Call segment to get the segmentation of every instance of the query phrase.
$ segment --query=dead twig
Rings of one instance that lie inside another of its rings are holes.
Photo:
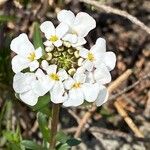
[[[148,74],[144,76],[137,81],[135,82],[131,85],[125,88],[116,94],[112,95],[109,99],[109,100],[113,100],[125,93],[133,88],[142,82],[142,81],[147,79],[150,78],[150,74]],[[149,103],[150,103],[150,102],[149,101]]]
[[[123,118],[132,131],[134,132],[135,136],[142,138],[144,138],[144,136],[133,121],[128,115],[126,111],[124,109],[120,102],[118,100],[114,102],[114,105],[118,112]]]
[[[117,137],[122,138],[129,142],[133,141],[137,141],[150,142],[150,138],[143,138],[137,137],[133,135],[129,134],[116,130],[112,130],[104,128],[97,127],[93,127],[88,130],[93,134],[94,133],[101,133],[105,135],[109,135],[111,137]]]
[[[81,2],[85,2],[83,3],[89,4],[96,7],[97,8],[98,8],[106,12],[107,13],[112,13],[126,18],[131,21],[131,22],[135,24],[145,31],[149,34],[150,34],[150,28],[147,26],[142,22],[138,19],[125,11],[110,7],[111,6],[107,6],[105,5],[100,3],[100,2],[93,0],[78,0]]]
[[[93,114],[96,110],[97,108],[94,104],[91,109],[87,112],[85,114],[81,120],[79,125],[74,136],[76,138],[78,138],[80,135],[82,131],[82,129],[85,125],[89,119]],[[122,82],[126,80],[132,73],[132,71],[133,70],[129,69],[126,71],[113,82],[112,82],[108,88],[109,93],[110,93],[122,84]]]

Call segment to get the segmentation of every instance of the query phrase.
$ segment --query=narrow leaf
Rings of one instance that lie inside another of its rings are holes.
[[[67,141],[66,143],[70,146],[75,146],[81,143],[81,141],[77,139],[73,138],[68,140]]]
[[[34,22],[34,28],[33,41],[35,48],[39,48],[40,46],[44,51],[44,46],[42,40],[40,29],[39,24],[36,22]]]
[[[29,140],[23,140],[21,143],[21,145],[26,146],[24,147],[32,150],[45,150],[42,148],[43,147],[34,142]]]
[[[0,22],[3,22],[12,21],[16,18],[13,16],[12,16],[0,15]]]
[[[44,114],[40,112],[38,114],[38,119],[39,127],[45,141],[49,142],[50,140],[50,129],[48,127],[48,123],[47,116]]]
[[[35,111],[39,110],[47,105],[50,101],[50,96],[48,95],[44,95],[46,96],[39,97],[38,101],[36,105],[32,107],[34,111]]]

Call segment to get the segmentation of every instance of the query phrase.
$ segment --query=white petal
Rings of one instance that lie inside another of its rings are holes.
[[[67,100],[62,104],[66,107],[73,106],[77,106],[81,105],[84,101],[84,96],[82,91],[80,90],[82,89],[71,89],[69,92],[69,96],[68,100]]]
[[[38,78],[38,82],[35,84],[33,84],[34,90],[36,94],[41,93],[40,96],[41,96],[47,93],[53,86],[55,82],[54,80],[50,80],[49,76],[44,74],[44,72],[40,69],[38,69],[35,73],[36,77]]]
[[[51,47],[52,46],[52,42],[48,40],[43,43],[46,47]]]
[[[45,60],[44,59],[41,63],[42,69],[46,70],[49,65],[47,61]]]
[[[12,70],[16,73],[17,73],[23,70],[24,69],[28,68],[29,67],[29,63],[30,63],[28,60],[23,57],[21,57],[18,55],[17,55],[13,57],[12,62]]]
[[[26,92],[31,89],[31,82],[33,82],[37,79],[36,78],[35,74],[31,73],[19,73],[15,74],[15,75],[13,79],[13,89],[14,89],[16,93],[21,93]]]
[[[93,71],[92,70],[94,66],[94,63],[92,61],[86,60],[83,62],[83,66],[89,71]]]
[[[82,73],[80,74],[84,74],[86,70],[82,65],[81,67],[77,68],[76,73],[78,74]]]
[[[43,54],[42,53],[42,48],[40,47],[35,50],[35,54],[36,58],[34,59],[38,59],[41,58]]]
[[[68,78],[68,79],[64,81],[64,85],[65,89],[69,90],[69,88],[70,90],[75,82],[73,79],[74,78],[69,77],[71,78]]]
[[[84,45],[86,42],[85,38],[81,37],[78,37],[77,42],[74,44],[71,45],[74,47],[78,47]]]
[[[11,44],[10,45],[10,49],[16,53],[22,56],[23,57],[25,57],[30,53],[34,51],[34,48],[32,44],[29,40],[26,34],[24,33],[20,34],[19,36],[12,40]]]
[[[52,102],[57,104],[58,103],[62,103],[66,100],[67,100],[68,97],[66,93],[63,92],[65,92],[64,87],[62,82],[56,82],[54,86],[50,92],[51,98],[51,100]]]
[[[103,84],[109,83],[111,80],[111,75],[108,69],[106,68],[108,67],[102,66],[98,68],[94,71],[94,77],[97,82]]]
[[[29,64],[30,70],[31,72],[36,70],[39,66],[39,62],[36,60],[33,61],[29,63],[31,64]]]
[[[46,38],[48,39],[52,36],[50,35],[55,35],[55,28],[52,22],[50,21],[46,21],[42,23],[40,27],[41,31],[44,33]]]
[[[98,38],[95,45],[91,48],[91,52],[92,50],[95,54],[101,52],[102,53],[106,52],[106,43],[105,39],[102,38]]]
[[[100,88],[99,94],[97,100],[95,102],[97,106],[100,106],[108,100],[108,98],[109,94],[106,88],[106,87],[101,85]]]
[[[56,31],[56,35],[60,38],[61,38],[68,32],[69,28],[67,24],[61,23],[57,26]]]
[[[32,88],[34,92],[35,93],[40,96],[41,96],[45,95],[49,90],[50,92],[51,87],[52,89],[53,84],[49,84],[49,80],[47,76],[44,77],[46,78],[43,78],[39,80],[38,80],[32,84]]]
[[[104,56],[104,62],[108,68],[109,70],[110,71],[114,69],[116,62],[116,57],[115,53],[111,52],[106,52]]]
[[[71,43],[71,44],[76,43],[77,43],[78,38],[76,34],[66,34],[63,38],[64,41],[67,41]]]
[[[93,84],[89,83],[85,83],[84,85],[83,83],[82,89],[84,94],[85,100],[89,102],[93,102],[97,99],[99,92],[99,85],[97,83]]]
[[[76,32],[77,32],[79,36],[84,37],[88,34],[90,30],[94,29],[96,27],[96,23],[94,19],[89,15],[87,13],[81,12],[77,14],[74,22],[74,28]]]
[[[67,72],[63,69],[59,70],[57,74],[60,78],[61,81],[65,80],[69,77],[68,76]]]
[[[31,90],[30,91],[23,93],[19,95],[20,99],[25,103],[31,106],[33,106],[37,103],[38,99],[38,95],[36,94]]]
[[[89,50],[85,48],[81,48],[83,49],[79,50],[79,55],[84,58],[87,58],[87,56],[89,52]]]
[[[46,53],[47,52],[51,52],[54,48],[54,45],[52,45],[50,46],[45,48]]]
[[[49,66],[48,66],[46,70],[47,74],[56,73],[57,67],[57,65],[51,65]]]
[[[56,47],[58,47],[62,46],[62,41],[60,40],[58,40],[53,43]]]
[[[70,25],[74,22],[75,16],[76,15],[72,14],[74,13],[69,10],[64,10],[60,11],[57,15],[58,20],[61,22],[63,22],[69,25]]]
[[[93,72],[87,72],[89,71],[85,72],[85,73],[87,77],[85,82],[88,83],[94,83],[95,82]]]
[[[86,75],[82,73],[75,73],[73,77],[74,78],[76,82],[83,83],[84,83],[86,79]]]

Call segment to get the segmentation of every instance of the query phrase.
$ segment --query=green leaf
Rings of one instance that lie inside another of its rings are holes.
[[[7,140],[8,141],[12,143],[19,143],[20,142],[20,138],[19,134],[12,131],[5,131],[3,134],[4,136]]]
[[[28,140],[23,140],[21,143],[21,145],[26,146],[24,147],[32,150],[44,150],[44,148],[36,143],[32,141]]]
[[[41,34],[39,26],[40,25],[36,22],[34,22],[34,28],[33,41],[35,48],[39,48],[40,46],[44,51],[44,46],[42,40]]]
[[[48,120],[46,115],[40,112],[38,114],[38,118],[39,128],[43,136],[43,139],[48,142],[49,142],[51,137],[50,134],[50,129],[48,127]]]
[[[44,95],[46,96],[39,97],[38,101],[36,105],[30,108],[33,108],[34,111],[37,111],[46,106],[47,106],[47,105],[50,101],[50,96],[48,95]]]
[[[70,146],[66,143],[64,144],[63,144],[56,149],[58,150],[69,150],[70,148]]]
[[[13,16],[12,16],[0,15],[0,22],[3,22],[12,21],[16,18]]]
[[[58,132],[56,136],[56,140],[60,142],[61,143],[67,143],[65,142],[69,139],[69,135],[68,137],[64,132],[60,131],[61,132]]]
[[[73,138],[66,141],[68,142],[66,142],[69,146],[73,147],[71,146],[75,146],[81,143],[81,141],[77,139]]]

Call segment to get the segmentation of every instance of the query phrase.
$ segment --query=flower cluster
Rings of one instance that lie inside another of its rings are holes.
[[[96,27],[96,23],[94,19],[86,13],[82,12],[78,13],[76,16],[70,11],[66,10],[62,10],[56,15],[60,23],[56,28],[51,21],[47,21],[43,22],[40,26],[41,31],[44,33],[46,39],[43,43],[45,46],[44,50],[40,47],[36,50],[25,33],[20,34],[19,36],[12,40],[10,47],[17,55],[12,59],[12,68],[15,73],[13,81],[13,87],[15,91],[19,96],[20,99],[25,103],[32,106],[36,104],[39,97],[49,93],[52,103],[63,103],[63,106],[69,107],[70,106],[78,106],[84,103],[84,101],[90,102],[94,102],[98,106],[102,105],[106,101],[108,97],[107,87],[103,86],[111,81],[111,76],[110,71],[115,67],[116,57],[113,52],[106,52],[106,41],[102,38],[98,38],[94,46],[92,46],[89,50],[83,47],[86,42],[85,37],[90,31]]]

